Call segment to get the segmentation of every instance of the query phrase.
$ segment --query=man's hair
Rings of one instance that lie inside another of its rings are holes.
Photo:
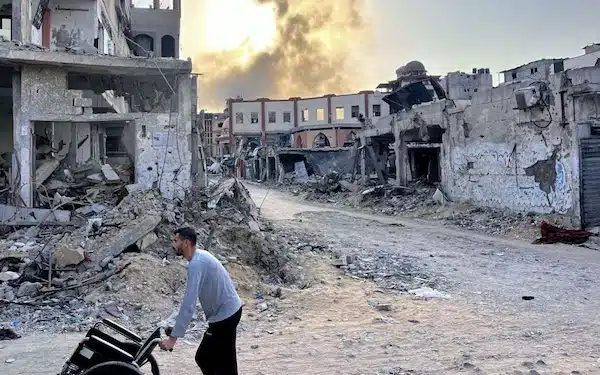
[[[197,237],[195,230],[189,227],[184,227],[178,229],[174,231],[174,234],[179,235],[179,237],[183,240],[188,240],[194,245],[196,245]]]

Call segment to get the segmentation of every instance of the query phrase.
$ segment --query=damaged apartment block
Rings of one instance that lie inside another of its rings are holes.
[[[4,203],[16,206],[55,208],[66,205],[77,207],[117,200],[125,186],[128,190],[155,187],[167,198],[181,197],[185,190],[197,182],[197,168],[205,162],[191,149],[199,144],[193,134],[196,106],[196,79],[191,73],[191,60],[179,60],[172,57],[135,57],[130,1],[44,1],[29,10],[26,2],[13,1],[11,37],[19,42],[0,41],[1,98],[0,131],[4,135],[0,144],[1,167],[0,180]]]
[[[564,225],[589,228],[600,226],[600,181],[597,176],[600,169],[600,118],[598,112],[600,100],[600,67],[595,66],[595,59],[585,58],[540,60],[505,72],[505,82],[493,88],[486,70],[474,70],[473,75],[454,73],[442,80],[448,91],[448,95],[439,83],[439,77],[427,76],[421,63],[413,62],[398,70],[398,80],[379,86],[389,91],[382,100],[390,105],[390,114],[359,133],[363,183],[369,183],[375,171],[380,183],[391,183],[398,186],[405,186],[412,181],[421,180],[437,183],[445,198],[477,205],[526,213],[555,214],[563,219]],[[592,62],[589,66],[581,65],[586,61]],[[596,49],[588,54],[600,54]]]

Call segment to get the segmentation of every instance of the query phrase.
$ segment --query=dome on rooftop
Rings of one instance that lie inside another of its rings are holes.
[[[407,73],[422,73],[426,72],[426,70],[422,62],[416,61],[411,61],[404,66],[404,72]]]

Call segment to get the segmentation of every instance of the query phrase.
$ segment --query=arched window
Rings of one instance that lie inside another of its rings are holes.
[[[175,44],[175,40],[172,36],[168,35],[166,35],[161,38],[161,45],[162,57],[175,57],[175,52],[176,48]]]
[[[144,34],[140,34],[136,36],[135,35],[134,40],[137,45],[134,46],[134,54],[137,56],[147,56],[149,52],[154,51],[154,40],[151,36]]]
[[[314,139],[313,144],[313,148],[318,148],[329,147],[330,143],[328,137],[322,133],[319,133]]]
[[[303,148],[302,139],[302,138],[298,133],[295,138],[294,147],[299,148]]]

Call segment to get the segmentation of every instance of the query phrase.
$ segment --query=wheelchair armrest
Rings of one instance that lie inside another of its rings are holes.
[[[136,342],[140,343],[142,342],[142,338],[133,332],[118,324],[108,319],[103,319],[103,324],[104,324],[110,328],[118,332],[124,336]]]

